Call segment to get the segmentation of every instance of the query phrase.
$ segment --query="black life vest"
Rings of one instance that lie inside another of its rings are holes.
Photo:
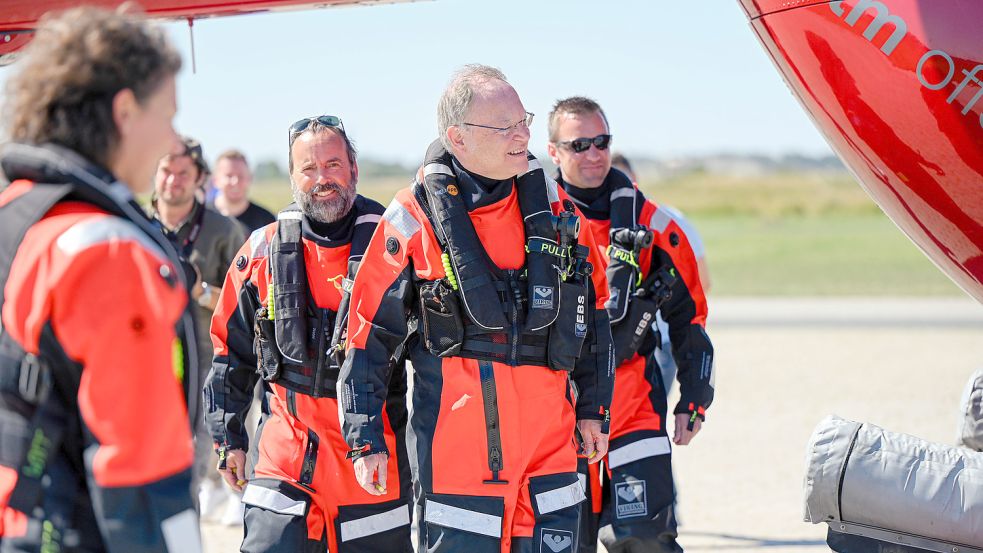
[[[313,397],[336,397],[336,382],[342,360],[351,288],[358,266],[383,212],[382,206],[361,196],[357,196],[352,209],[355,218],[350,241],[351,245],[346,274],[341,283],[342,297],[338,311],[316,307],[309,289],[302,239],[303,212],[293,203],[277,215],[278,225],[270,249],[270,281],[273,287],[272,304],[273,321],[269,321],[269,305],[259,310],[259,333],[268,333],[272,326],[272,342],[276,348],[276,367],[259,367],[265,379],[277,383],[290,390]],[[265,356],[259,351],[261,362]]]
[[[54,454],[61,449],[73,452],[73,462],[81,462],[81,423],[78,418],[77,395],[83,367],[69,358],[55,337],[50,324],[45,324],[40,337],[38,355],[29,354],[0,327],[0,416],[4,420],[0,432],[0,465],[18,470],[18,479],[7,505],[15,509],[29,514],[41,498],[45,468]],[[76,154],[60,147],[48,145],[42,147],[8,144],[3,149],[0,166],[10,180],[27,180],[34,183],[27,191],[0,207],[0,309],[4,302],[4,291],[16,253],[26,234],[56,204],[63,201],[85,202],[125,220],[138,229],[168,257],[174,267],[180,266],[177,254],[166,239],[145,216],[137,204],[114,193],[114,187],[123,187],[107,173],[93,166]],[[187,308],[176,330],[182,346],[183,382],[191,425],[197,416],[200,395],[192,310]],[[184,277],[180,271],[174,271],[175,284]],[[77,467],[82,475],[84,467]]]
[[[609,299],[605,306],[612,324],[617,324],[623,320],[628,310],[629,298],[639,284],[640,268],[638,264],[638,253],[628,244],[616,239],[624,230],[641,230],[637,222],[645,200],[626,175],[613,167],[606,178],[610,191],[610,239],[608,251],[609,261],[606,271],[609,289]]]
[[[463,307],[464,338],[462,348],[453,355],[497,361],[514,365],[525,364],[547,366],[559,370],[571,370],[587,332],[587,282],[591,268],[586,261],[587,249],[577,243],[579,219],[571,213],[559,218],[552,215],[549,187],[557,188],[555,183],[549,181],[537,159],[529,154],[529,171],[516,177],[514,181],[526,237],[525,269],[517,271],[500,270],[488,255],[477,235],[458,187],[460,181],[472,178],[468,173],[455,167],[455,159],[436,141],[428,150],[423,170],[424,180],[414,184],[414,194],[430,221],[437,239],[449,262],[449,277],[455,280],[456,295]],[[562,363],[552,353],[562,341],[568,351]],[[558,227],[570,226],[566,235],[558,235]],[[564,302],[571,309],[563,310]],[[580,316],[575,315],[579,304]]]

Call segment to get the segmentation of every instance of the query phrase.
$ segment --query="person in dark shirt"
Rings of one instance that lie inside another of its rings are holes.
[[[249,188],[252,182],[252,174],[245,156],[242,152],[234,149],[223,152],[217,159],[214,166],[213,181],[218,193],[214,202],[215,209],[227,217],[234,218],[240,222],[250,233],[275,221],[274,214],[249,200],[248,195]]]

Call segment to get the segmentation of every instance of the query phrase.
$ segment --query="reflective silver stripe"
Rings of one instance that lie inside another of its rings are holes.
[[[424,177],[434,174],[442,174],[454,177],[454,174],[451,169],[447,166],[442,164],[436,163],[430,163],[424,167]]]
[[[579,480],[566,486],[552,490],[536,494],[535,498],[539,512],[545,514],[573,506],[578,504],[586,499],[584,489]]]
[[[198,553],[202,551],[197,514],[191,508],[161,521],[161,530],[167,551],[177,553]]]
[[[668,437],[664,436],[643,439],[610,451],[608,454],[608,468],[615,468],[634,461],[648,457],[668,454],[671,453],[671,445]]]
[[[376,224],[380,221],[382,216],[377,214],[367,214],[358,217],[355,221],[355,225],[358,225],[368,223]]]
[[[552,203],[559,202],[558,183],[550,176],[545,174],[547,194],[549,202]]]
[[[586,493],[587,489],[587,475],[586,475],[582,473],[578,473],[578,477],[579,483],[583,491]]]
[[[160,246],[133,224],[125,219],[113,216],[101,216],[96,218],[88,219],[75,224],[58,237],[56,244],[59,249],[71,255],[102,243],[132,241],[138,243],[162,260],[168,259]]]
[[[341,523],[340,528],[341,541],[345,542],[390,530],[410,523],[408,506],[404,505],[389,511]]]
[[[502,533],[502,518],[498,516],[464,509],[429,500],[425,504],[426,513],[425,521],[429,523],[488,536],[495,538],[500,538]]]
[[[265,227],[263,227],[252,232],[249,238],[250,248],[252,258],[265,257],[268,255],[268,243],[267,243]]]
[[[527,173],[538,169],[542,169],[542,165],[537,158],[532,158],[528,160],[528,166]]]
[[[635,197],[635,192],[634,188],[618,188],[610,195],[610,200],[613,200],[625,197]]]
[[[251,484],[248,484],[243,494],[241,501],[246,504],[258,507],[281,514],[299,516],[303,516],[306,509],[306,505],[304,501],[296,500],[285,495],[277,490],[266,488]]]
[[[383,216],[395,230],[397,230],[404,238],[409,239],[422,229],[421,225],[398,200],[393,199],[387,208]]]
[[[301,220],[304,214],[300,211],[289,210],[291,211],[285,211],[278,213],[277,218],[279,220]]]
[[[649,228],[657,232],[664,232],[672,218],[668,211],[660,207],[656,211],[651,218]]]

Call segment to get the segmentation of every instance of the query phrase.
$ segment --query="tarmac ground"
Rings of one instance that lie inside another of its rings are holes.
[[[680,542],[687,552],[792,553],[829,551],[825,544],[826,526],[803,523],[803,484],[806,445],[815,426],[830,413],[938,442],[954,443],[960,395],[972,372],[983,363],[983,306],[964,298],[795,298],[789,299],[711,298],[711,317],[707,328],[716,350],[716,398],[702,431],[689,446],[675,448],[673,459],[679,496]],[[208,553],[237,552],[242,529],[203,524],[203,533]]]

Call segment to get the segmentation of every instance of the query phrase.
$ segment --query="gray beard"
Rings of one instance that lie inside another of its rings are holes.
[[[314,187],[306,194],[292,183],[291,184],[294,200],[300,208],[304,215],[315,221],[323,223],[332,223],[339,220],[347,214],[353,205],[355,197],[355,183],[353,182],[351,187],[347,188],[334,184],[318,185]],[[326,189],[331,189],[337,192],[336,196],[328,200],[318,200],[314,195],[318,192]]]

